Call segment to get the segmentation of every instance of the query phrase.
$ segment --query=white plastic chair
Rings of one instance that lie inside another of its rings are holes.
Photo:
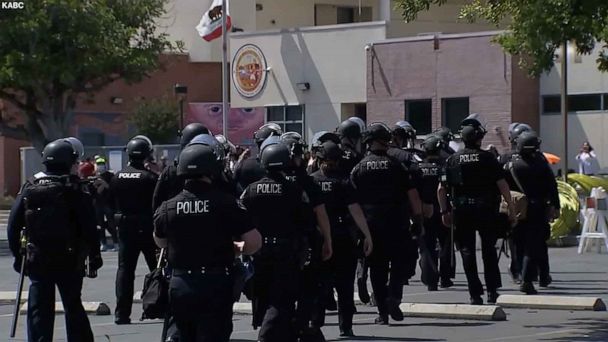
[[[589,242],[597,241],[598,253],[601,253],[601,244],[598,240],[602,239],[608,252],[608,226],[607,222],[608,210],[608,196],[606,192],[603,188],[593,188],[590,197],[586,199],[586,207],[584,211],[584,221],[582,231],[579,240],[578,253],[581,254],[589,248]]]

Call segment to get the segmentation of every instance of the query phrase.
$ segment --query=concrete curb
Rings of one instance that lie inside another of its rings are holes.
[[[602,299],[595,297],[553,296],[539,295],[500,295],[497,301],[497,305],[507,308],[518,308],[541,309],[568,310],[604,311],[606,311],[606,306]]]
[[[464,319],[488,321],[506,321],[506,314],[499,306],[487,305],[446,304],[405,303],[401,303],[400,307],[406,317],[421,317],[432,318],[455,319]]]
[[[83,302],[83,306],[87,314],[91,314],[99,316],[103,316],[110,315],[111,311],[107,304],[100,302]],[[62,302],[55,302],[55,314],[60,314],[65,312]],[[27,302],[21,306],[20,310],[20,314],[24,315],[27,311]]]
[[[14,291],[0,291],[0,305],[11,305],[15,303],[16,299],[16,292]],[[28,292],[23,290],[21,299],[21,303],[27,301],[28,296]]]

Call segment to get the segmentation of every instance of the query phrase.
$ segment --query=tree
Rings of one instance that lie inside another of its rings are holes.
[[[122,79],[129,83],[138,81],[160,67],[158,56],[163,52],[182,49],[182,42],[170,43],[165,33],[158,33],[155,20],[165,14],[165,6],[168,0],[32,0],[26,2],[24,10],[0,11],[0,99],[6,100],[24,112],[26,130],[34,146],[39,150],[48,142],[66,135],[73,118],[75,106],[79,97],[98,91],[115,80]]]
[[[139,101],[134,111],[129,118],[130,122],[136,127],[137,133],[147,136],[155,144],[163,144],[174,143],[178,130],[178,118],[179,116],[178,107],[175,100],[173,100],[168,96],[165,97]]]
[[[580,54],[590,54],[595,47],[596,41],[603,45],[597,59],[598,67],[601,71],[608,71],[608,0],[532,0],[528,1],[516,0],[469,0],[461,7],[460,18],[472,22],[481,19],[498,26],[506,23],[508,30],[503,34],[498,36],[496,40],[508,53],[527,57],[520,59],[520,65],[528,70],[531,75],[538,75],[545,71],[549,71],[554,64],[556,51],[565,41],[573,42]],[[428,10],[432,4],[441,6],[449,0],[396,0],[396,5],[402,12],[403,18],[407,21],[415,20],[419,11]]]

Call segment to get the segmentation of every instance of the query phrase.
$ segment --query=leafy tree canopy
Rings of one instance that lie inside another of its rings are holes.
[[[495,38],[508,53],[515,55],[522,55],[530,58],[521,58],[520,64],[533,75],[538,75],[545,71],[549,71],[554,64],[556,51],[565,41],[569,41],[576,46],[579,53],[586,54],[592,53],[597,40],[603,47],[597,57],[598,68],[602,71],[608,71],[608,1],[604,0],[467,0],[462,6],[460,13],[460,18],[469,22],[484,20],[498,26],[504,22],[508,27],[508,32]],[[452,0],[396,0],[396,7],[401,10],[403,17],[407,22],[415,20],[419,12],[427,10],[433,5],[442,5]]]
[[[155,144],[164,144],[175,143],[178,130],[178,124],[179,110],[175,100],[168,96],[147,100],[141,100],[137,105],[134,111],[129,117],[130,122],[135,126],[137,133],[147,136]]]

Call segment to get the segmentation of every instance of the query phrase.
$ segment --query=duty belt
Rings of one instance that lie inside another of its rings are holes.
[[[282,244],[293,243],[295,239],[291,238],[268,237],[264,237],[263,240],[263,244],[272,244],[277,245]]]
[[[454,204],[457,208],[460,207],[464,206],[473,207],[488,206],[493,204],[493,201],[488,198],[481,197],[456,197],[454,200]]]
[[[219,275],[223,274],[228,275],[230,274],[231,267],[225,266],[214,266],[210,267],[204,267],[189,269],[183,269],[179,268],[173,269],[173,275],[179,276],[180,275],[187,275],[185,274],[191,275],[202,274],[215,275]]]

